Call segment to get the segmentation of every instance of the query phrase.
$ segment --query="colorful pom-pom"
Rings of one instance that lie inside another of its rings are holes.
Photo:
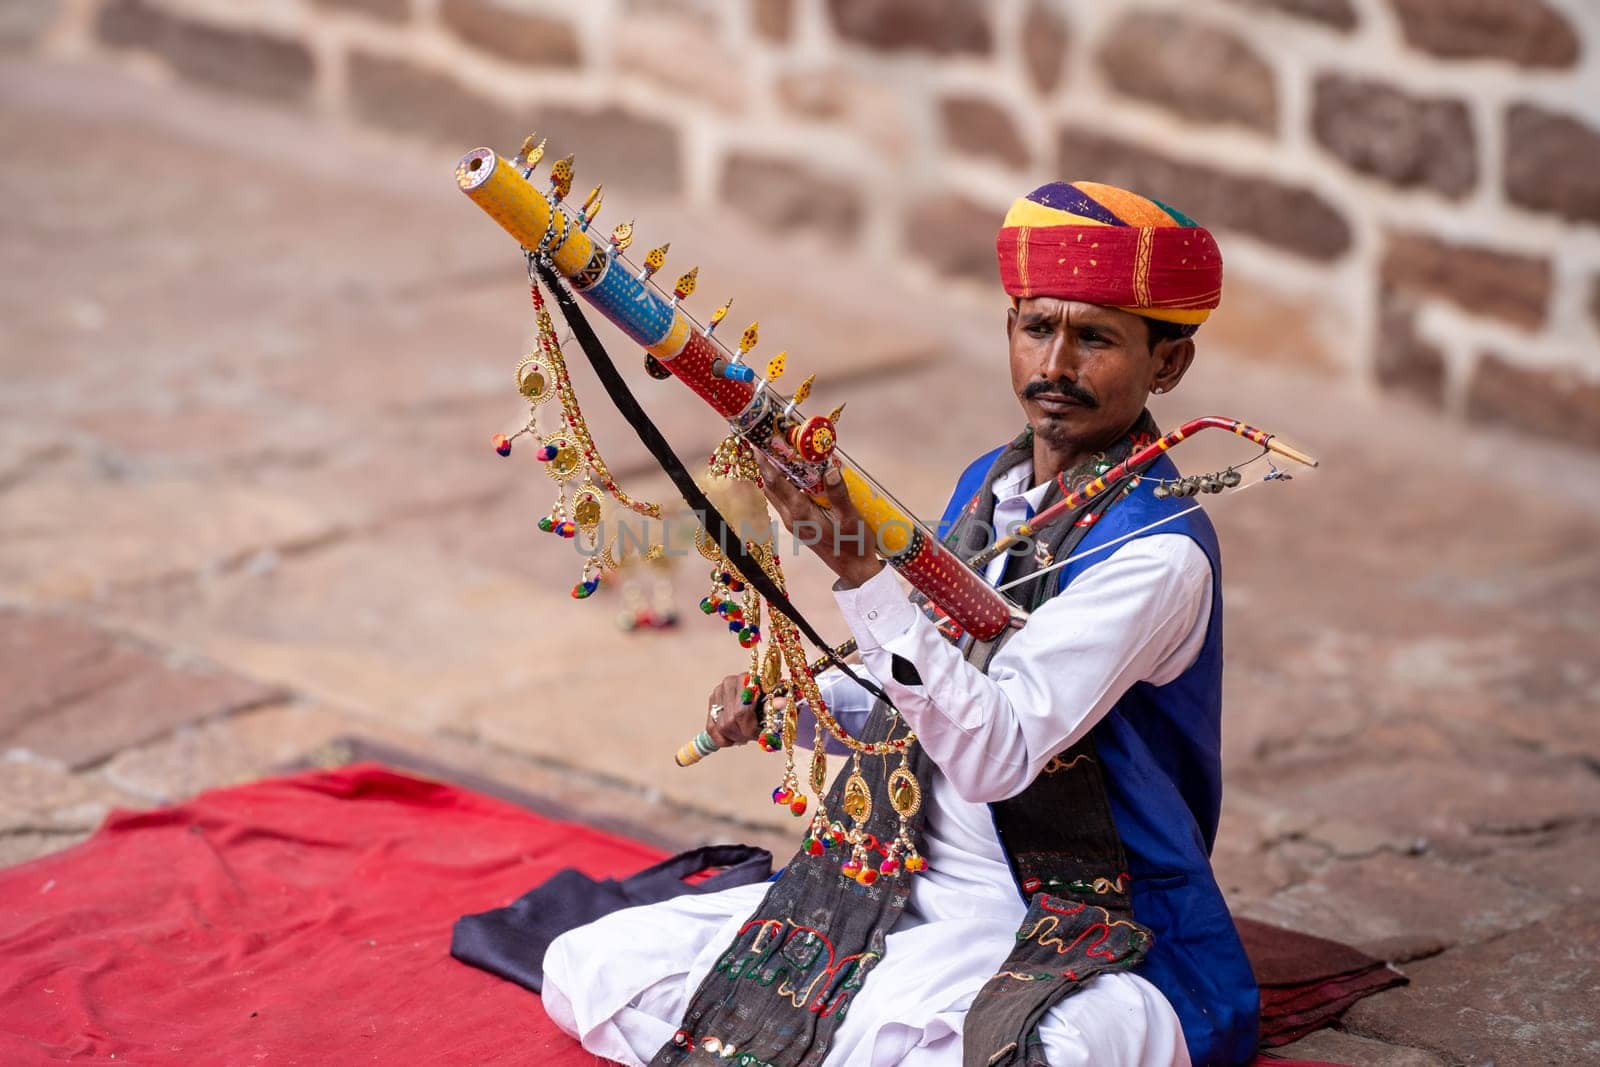
[[[512,447],[510,439],[505,434],[495,434],[492,440],[495,451],[502,457],[507,456],[511,453]]]
[[[699,605],[702,612],[708,615],[715,613],[717,609],[717,603],[709,596],[702,599]]]
[[[554,460],[559,453],[559,449],[555,445],[545,444],[536,452],[536,458],[542,462],[549,462]]]
[[[780,785],[773,790],[772,797],[773,803],[779,805],[784,805],[788,803],[794,794],[784,786]]]
[[[804,844],[805,849],[808,854],[814,856],[823,854],[825,847],[822,842],[814,838],[807,838]]]
[[[891,875],[895,873],[899,870],[900,865],[898,861],[892,858],[887,858],[879,866],[880,873],[887,875]]]
[[[862,867],[855,876],[857,881],[864,886],[871,886],[878,878],[879,872],[870,867]]]
[[[553,532],[555,525],[555,520],[548,516],[544,516],[539,519],[537,524],[539,529],[544,532]]]
[[[792,814],[797,817],[804,815],[807,809],[807,797],[803,794],[798,793],[793,795],[789,802],[789,808]]]

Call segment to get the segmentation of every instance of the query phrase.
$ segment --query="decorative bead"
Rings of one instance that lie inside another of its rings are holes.
[[[1038,892],[1042,886],[1042,881],[1034,876],[1024,880],[1022,884],[1022,888],[1025,892],[1030,894]]]
[[[793,794],[793,796],[789,803],[789,807],[792,814],[797,817],[804,815],[807,808],[807,797],[803,794]]]
[[[687,1030],[679,1029],[674,1034],[672,1040],[674,1045],[681,1047],[686,1047],[691,1044],[692,1037]]]
[[[512,447],[511,441],[506,435],[500,434],[495,434],[492,440],[495,451],[502,457],[507,456],[511,453]]]

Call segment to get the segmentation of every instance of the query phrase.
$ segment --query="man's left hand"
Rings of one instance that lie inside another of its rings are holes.
[[[823,485],[827,507],[823,506],[795,484],[764,456],[757,453],[757,461],[763,477],[766,495],[786,528],[805,545],[838,577],[845,588],[857,587],[877,574],[884,565],[875,552],[875,538],[850,499],[844,483],[838,459],[833,459],[824,476]]]

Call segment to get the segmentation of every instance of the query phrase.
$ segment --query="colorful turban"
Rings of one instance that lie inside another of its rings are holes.
[[[1007,213],[996,243],[1003,288],[1014,298],[1049,296],[1109,306],[1155,319],[1197,327],[1220,302],[1223,263],[1216,242],[1208,231],[1174,208],[1122,189],[1089,181],[1047,184],[1015,202]]]

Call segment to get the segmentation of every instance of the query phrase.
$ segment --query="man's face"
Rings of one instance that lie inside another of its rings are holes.
[[[1045,297],[1023,299],[1007,318],[1012,385],[1034,433],[1056,449],[1072,452],[1096,451],[1108,446],[1135,422],[1155,384],[1174,385],[1192,357],[1193,344],[1187,340],[1159,342],[1152,353],[1145,320],[1133,314],[1102,306]]]

